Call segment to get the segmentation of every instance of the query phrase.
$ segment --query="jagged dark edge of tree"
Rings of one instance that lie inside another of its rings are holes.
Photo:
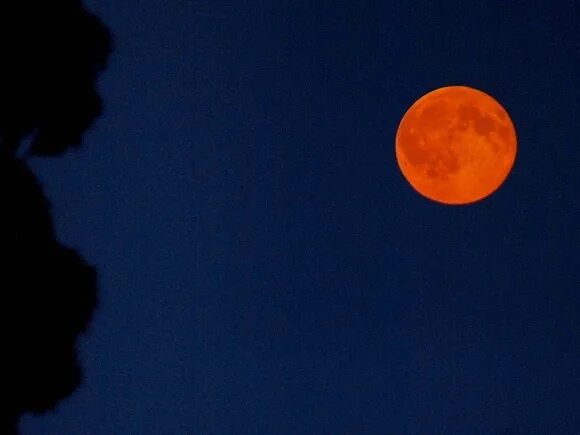
[[[109,31],[96,16],[87,11],[79,0],[62,0],[56,3],[39,0],[13,0],[0,2],[0,55],[3,61],[0,67],[0,195],[4,205],[0,220],[4,252],[2,264],[3,324],[2,351],[5,366],[3,390],[5,394],[0,411],[0,433],[16,434],[19,417],[26,412],[43,413],[54,408],[59,401],[73,393],[81,381],[81,371],[77,360],[76,346],[78,335],[86,331],[97,302],[97,277],[95,268],[84,261],[78,252],[61,244],[54,233],[49,203],[36,179],[21,157],[34,156],[47,157],[58,156],[81,145],[83,135],[102,112],[102,102],[96,90],[97,81],[112,50],[112,40]]]

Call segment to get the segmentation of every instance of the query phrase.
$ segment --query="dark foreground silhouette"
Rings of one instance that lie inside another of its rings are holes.
[[[76,251],[61,244],[54,232],[49,203],[36,179],[26,164],[27,158],[57,156],[81,145],[82,136],[102,110],[101,101],[95,89],[95,82],[105,66],[111,47],[109,33],[97,18],[86,11],[78,0],[3,0],[0,4],[0,152],[0,312],[1,326],[0,341],[2,360],[0,367],[1,402],[0,409],[0,434],[16,434],[18,421],[23,412],[43,413],[50,410],[62,399],[74,392],[82,379],[76,353],[78,336],[86,330],[97,302],[97,275],[94,267],[88,264]]]

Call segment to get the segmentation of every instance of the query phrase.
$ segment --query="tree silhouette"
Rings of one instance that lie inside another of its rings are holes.
[[[96,80],[104,68],[111,49],[111,39],[108,31],[99,20],[85,9],[79,0],[61,0],[57,2],[42,0],[4,0],[0,5],[0,192],[0,235],[2,254],[0,262],[1,312],[2,325],[0,339],[2,356],[0,422],[0,434],[16,434],[18,419],[25,412],[41,413],[52,409],[58,401],[70,395],[79,385],[81,373],[76,354],[77,338],[87,327],[97,303],[97,275],[94,267],[87,264],[76,251],[60,243],[55,234],[50,213],[50,204],[23,157],[57,156],[81,145],[82,136],[102,110],[101,100],[95,88]]]

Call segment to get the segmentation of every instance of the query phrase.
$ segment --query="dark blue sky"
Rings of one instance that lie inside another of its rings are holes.
[[[375,1],[285,0],[243,1],[93,0],[86,3],[111,27],[118,48],[100,85],[107,112],[86,136],[84,149],[61,159],[39,160],[33,164],[51,199],[61,241],[78,248],[100,271],[100,307],[81,349],[86,378],[80,390],[49,416],[23,418],[23,434],[462,434],[571,434],[580,431],[577,405],[580,401],[580,313],[578,247],[579,90],[578,5],[577,1]],[[505,184],[487,200],[463,208],[432,203],[414,192],[400,175],[394,156],[394,132],[403,113],[414,100],[433,88],[454,84],[470,85],[491,94],[506,107],[516,126],[519,147],[515,165]]]

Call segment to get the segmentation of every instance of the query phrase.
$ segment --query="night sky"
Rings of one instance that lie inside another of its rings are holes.
[[[92,0],[85,3],[112,30],[116,49],[99,85],[106,111],[84,138],[84,147],[59,159],[35,159],[32,165],[51,201],[58,236],[98,267],[100,303],[89,331],[80,344],[85,380],[78,391],[47,416],[22,418],[22,434],[569,434],[580,433],[580,289],[578,188],[580,83],[578,79],[580,4],[576,1],[426,1],[266,0],[260,1]],[[394,159],[394,134],[403,113],[418,97],[437,87],[461,84],[481,89],[496,98],[510,114],[519,137],[516,162],[504,185],[489,198],[468,206],[446,206],[424,199],[405,182]]]

